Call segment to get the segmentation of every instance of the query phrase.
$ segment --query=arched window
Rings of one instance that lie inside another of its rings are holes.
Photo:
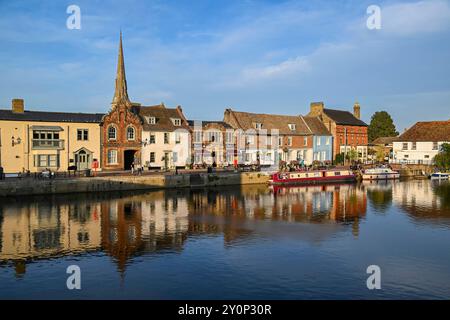
[[[135,140],[135,129],[131,126],[127,128],[127,140]]]
[[[108,140],[116,140],[117,138],[117,131],[115,127],[114,126],[110,126],[108,129]]]

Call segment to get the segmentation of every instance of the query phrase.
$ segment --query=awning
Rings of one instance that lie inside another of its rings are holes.
[[[63,131],[63,129],[61,127],[57,126],[31,126],[32,131],[33,130],[44,131]]]

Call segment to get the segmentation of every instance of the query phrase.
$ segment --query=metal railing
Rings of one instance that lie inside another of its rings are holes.
[[[34,139],[32,141],[32,149],[64,149],[64,140],[44,140],[38,139],[40,140]]]

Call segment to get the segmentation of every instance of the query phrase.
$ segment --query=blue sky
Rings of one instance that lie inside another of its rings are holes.
[[[129,94],[131,100],[147,105],[163,102],[168,106],[181,105],[189,119],[221,120],[226,106],[243,111],[288,114],[306,114],[312,101],[324,101],[326,106],[351,110],[355,100],[361,104],[363,121],[369,122],[372,113],[381,109],[390,112],[400,131],[418,121],[450,119],[450,0],[400,1],[355,0],[341,1],[198,0],[168,1],[111,1],[97,0],[75,1],[0,0],[0,108],[9,108],[11,98],[24,97],[27,110],[107,112],[113,95],[119,30],[123,30],[124,48]],[[371,3],[381,7],[382,30],[369,30],[366,26],[366,9]],[[67,7],[76,3],[81,9],[81,30],[66,29]]]

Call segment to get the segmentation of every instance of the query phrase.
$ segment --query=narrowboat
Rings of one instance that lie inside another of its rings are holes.
[[[447,173],[437,172],[430,174],[430,179],[435,180],[448,180],[449,178],[449,174]]]
[[[365,180],[388,180],[399,179],[400,177],[400,173],[389,168],[372,168],[374,169],[369,169],[365,170],[362,174],[362,179]]]
[[[348,170],[319,170],[317,171],[306,171],[284,172],[278,172],[272,175],[271,179],[268,181],[272,185],[287,185],[310,184],[331,183],[348,182],[352,182],[356,181],[356,175],[352,171]]]

